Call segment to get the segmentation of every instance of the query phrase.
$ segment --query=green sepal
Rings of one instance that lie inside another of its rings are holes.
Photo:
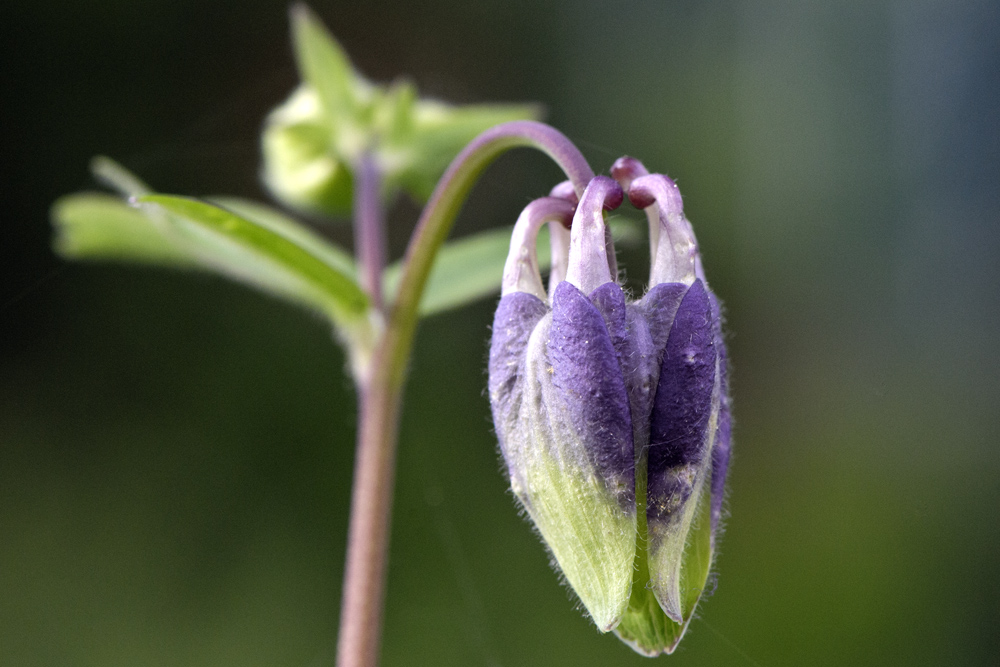
[[[718,428],[720,405],[718,389],[718,368],[716,368],[716,388],[707,428],[707,438],[700,461],[676,469],[671,473],[678,478],[688,477],[692,480],[691,495],[669,519],[649,522],[647,543],[649,552],[650,587],[666,616],[684,626],[688,623],[707,580],[712,560],[712,536],[709,516],[712,466],[712,453]]]
[[[680,623],[667,616],[647,580],[637,574],[628,608],[615,630],[617,636],[639,653],[652,657],[663,653],[670,654],[675,650],[687,629],[707,582],[712,563],[711,522],[710,509],[711,505],[710,480],[702,487],[693,515],[691,528],[687,536],[688,542],[681,557],[680,576],[680,588],[682,592],[682,618]]]
[[[547,405],[547,410],[529,409],[517,410],[515,420],[504,427],[508,461],[518,461],[516,468],[511,470],[511,487],[539,531],[564,576],[599,629],[606,633],[616,626],[629,605],[637,540],[637,514],[634,507],[624,508],[586,457],[584,444],[566,418],[561,389],[555,387],[546,351],[552,320],[551,312],[536,325],[526,350],[524,393],[520,404],[526,406]]]
[[[693,474],[695,481],[691,496],[666,522],[654,521],[652,526],[647,519],[647,463],[644,456],[637,461],[636,478],[636,500],[640,513],[637,528],[637,543],[634,567],[635,577],[628,606],[614,632],[638,653],[648,656],[672,653],[685,634],[708,581],[713,561],[713,541],[711,516],[712,456],[721,405],[716,399],[710,413],[705,457],[692,469],[676,472]]]

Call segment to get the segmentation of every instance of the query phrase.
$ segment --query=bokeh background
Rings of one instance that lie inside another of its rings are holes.
[[[425,93],[457,102],[539,101],[600,171],[625,152],[678,179],[715,290],[727,303],[737,422],[727,527],[717,564],[718,584],[676,655],[659,660],[673,665],[995,665],[1000,663],[1000,371],[1000,4],[986,0],[735,2],[496,0],[406,3],[314,1],[314,5],[362,71],[380,82],[408,73]],[[0,161],[0,664],[16,666],[333,665],[353,450],[355,403],[341,353],[322,324],[307,314],[219,279],[126,267],[65,264],[49,251],[48,207],[60,195],[93,187],[86,164],[95,153],[115,157],[163,192],[267,198],[259,183],[257,135],[264,115],[296,85],[284,2],[201,0],[6,1],[0,7],[3,152]],[[574,609],[503,481],[489,421],[483,369],[493,302],[486,301],[421,325],[403,417],[383,654],[385,665],[649,665]],[[456,236],[512,222],[522,206],[560,178],[541,155],[515,151],[486,173],[456,227]],[[391,248],[400,254],[418,209],[404,200],[392,210]],[[621,252],[631,285],[642,288],[645,249]],[[347,244],[349,228],[327,225],[326,234]]]

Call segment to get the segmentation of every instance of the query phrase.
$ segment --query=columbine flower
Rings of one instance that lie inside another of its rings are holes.
[[[646,656],[672,652],[686,629],[708,578],[720,515],[730,443],[726,356],[721,334],[718,302],[706,283],[695,238],[675,183],[664,175],[650,174],[635,159],[621,158],[611,170],[617,180],[597,175],[577,202],[565,185],[528,205],[516,223],[503,278],[502,297],[495,316],[489,362],[489,391],[495,426],[513,490],[553,554],[555,562],[601,631],[612,631]],[[630,303],[618,282],[613,248],[602,211],[619,207],[626,193],[632,205],[646,210],[650,223],[652,265],[648,292],[639,300]],[[535,253],[535,236],[543,223],[550,223],[553,263],[548,290],[542,284]]]

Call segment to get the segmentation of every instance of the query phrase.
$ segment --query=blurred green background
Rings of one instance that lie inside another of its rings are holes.
[[[1000,6],[989,1],[717,2],[507,0],[357,3],[312,2],[363,72],[379,82],[408,73],[425,93],[457,102],[539,101],[600,171],[625,152],[678,179],[715,290],[727,303],[737,419],[727,527],[717,564],[718,584],[670,665],[995,665],[1000,663],[1000,456],[997,403],[1000,398]],[[296,85],[284,2],[192,0],[12,1],[0,5],[3,152],[0,238],[0,664],[16,666],[252,665],[318,667],[333,664],[352,460],[355,403],[341,353],[317,319],[219,279],[123,267],[64,264],[50,253],[48,207],[59,195],[94,187],[86,168],[92,154],[109,154],[165,192],[266,197],[259,184],[257,135],[264,115]],[[402,426],[383,656],[385,665],[649,665],[577,612],[503,481],[484,396],[486,343],[493,302],[425,321],[419,333]],[[513,222],[523,204],[547,191],[559,174],[541,155],[515,151],[488,171],[457,224],[456,235]],[[401,253],[417,209],[405,201],[392,210],[391,246]],[[640,286],[648,265],[642,248],[621,254],[632,285]],[[346,244],[348,228],[325,229]]]

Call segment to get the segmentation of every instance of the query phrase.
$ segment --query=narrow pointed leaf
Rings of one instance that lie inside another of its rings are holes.
[[[154,215],[160,212],[168,214],[170,227],[164,233],[176,235],[202,265],[238,280],[319,310],[341,325],[362,318],[368,307],[367,297],[351,276],[332,266],[321,257],[289,238],[261,224],[253,222],[224,209],[197,200],[167,195],[150,195],[138,199],[137,203]]]
[[[324,261],[331,267],[351,277],[356,279],[356,267],[352,255],[337,245],[323,238],[305,225],[279,210],[261,203],[236,197],[224,196],[213,196],[207,200],[232,212],[241,217],[258,224],[292,241]]]
[[[60,255],[68,259],[125,261],[188,269],[197,268],[200,263],[180,238],[166,234],[151,218],[115,196],[96,193],[82,193],[66,196],[57,201],[52,209],[52,220],[56,230],[54,245]]]

